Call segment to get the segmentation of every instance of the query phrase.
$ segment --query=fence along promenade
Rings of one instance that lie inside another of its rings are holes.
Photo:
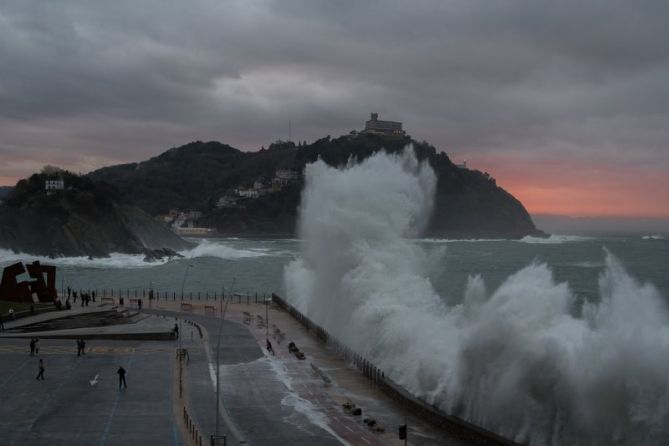
[[[471,444],[485,446],[520,446],[520,444],[507,439],[483,428],[468,422],[458,417],[447,414],[437,407],[426,402],[414,396],[389,378],[369,360],[358,354],[311,320],[276,294],[272,293],[272,301],[292,316],[319,339],[333,348],[338,355],[355,366],[375,385],[409,411]]]
[[[165,291],[161,291],[145,288],[108,288],[96,289],[88,288],[86,289],[72,289],[78,293],[86,293],[91,296],[93,292],[103,303],[117,303],[121,299],[132,304],[136,304],[138,299],[172,301],[217,301],[221,299],[235,303],[264,303],[266,299],[271,299],[271,293],[240,293],[226,294],[222,292],[214,291],[191,291],[187,292]],[[67,294],[64,290],[58,295],[62,298],[66,298]]]

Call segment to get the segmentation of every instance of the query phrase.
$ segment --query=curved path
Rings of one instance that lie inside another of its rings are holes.
[[[228,440],[243,440],[253,446],[288,445],[305,446],[320,445],[327,446],[341,445],[342,441],[321,422],[321,415],[310,409],[308,403],[296,396],[269,359],[265,356],[253,334],[243,324],[225,320],[221,330],[220,362],[221,412],[219,433],[228,436]],[[188,377],[191,407],[195,418],[203,432],[210,433],[215,431],[215,364],[217,340],[221,322],[219,318],[159,310],[145,311],[170,317],[182,316],[199,324],[206,330],[204,343],[199,341],[198,331],[188,324],[182,324],[182,343],[189,353]]]

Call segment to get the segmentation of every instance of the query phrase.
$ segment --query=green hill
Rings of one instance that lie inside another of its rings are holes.
[[[244,206],[233,208],[215,208],[217,201],[237,187],[250,187],[256,179],[263,178],[266,182],[273,177],[277,169],[290,169],[301,172],[306,164],[321,158],[328,164],[336,166],[344,165],[351,156],[361,160],[382,149],[391,152],[401,151],[409,143],[413,143],[418,157],[429,161],[438,176],[438,182],[433,215],[424,235],[434,237],[485,237],[518,238],[528,235],[541,235],[523,205],[509,193],[496,185],[495,180],[483,172],[456,167],[446,155],[427,143],[414,141],[407,137],[358,134],[333,139],[328,136],[311,144],[275,143],[267,149],[256,152],[244,152],[218,142],[193,142],[166,152],[143,162],[107,167],[88,174],[90,178],[113,184],[139,206],[154,215],[167,213],[172,208],[201,210],[204,214],[199,224],[215,228],[219,233],[229,235],[294,235],[296,230],[297,210],[303,185],[302,178],[290,183],[277,192],[249,200],[244,200]]]

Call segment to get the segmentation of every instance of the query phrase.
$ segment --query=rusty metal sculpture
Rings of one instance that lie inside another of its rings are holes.
[[[8,266],[4,268],[0,285],[0,300],[19,302],[33,302],[33,295],[36,295],[40,302],[48,302],[57,299],[56,278],[56,270],[55,266],[49,265],[42,265],[38,260],[31,264],[27,265],[27,271],[30,277],[35,280],[29,281],[19,281],[18,277],[26,272],[26,267],[20,262]]]

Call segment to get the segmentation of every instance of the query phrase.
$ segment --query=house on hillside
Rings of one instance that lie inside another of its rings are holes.
[[[249,188],[239,187],[235,189],[235,194],[240,197],[247,198],[258,198],[260,195],[260,191],[253,188]]]
[[[238,207],[238,198],[233,196],[227,195],[220,197],[216,204],[216,208],[234,208]]]
[[[279,169],[275,171],[275,176],[272,181],[272,191],[276,192],[286,185],[290,182],[295,180],[299,178],[299,174],[296,170],[288,169]]]
[[[45,181],[45,191],[49,194],[57,191],[61,191],[65,189],[65,184],[63,179],[59,178],[54,180],[53,179]]]

